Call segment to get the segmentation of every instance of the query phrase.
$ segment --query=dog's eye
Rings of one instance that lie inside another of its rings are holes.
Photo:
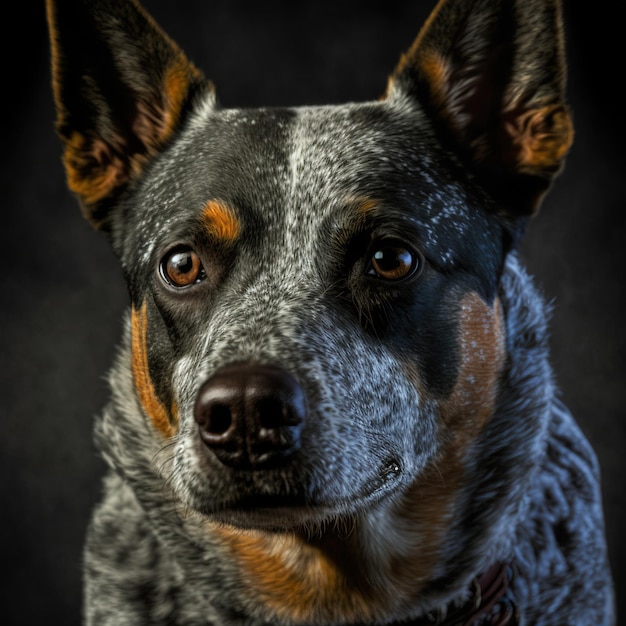
[[[161,266],[161,273],[166,282],[172,286],[180,288],[187,287],[201,281],[205,275],[204,269],[196,252],[187,247],[177,247],[166,255],[162,261]]]
[[[381,241],[373,246],[366,274],[372,276],[391,281],[405,280],[413,276],[422,267],[422,261],[420,256],[400,242],[392,241]]]

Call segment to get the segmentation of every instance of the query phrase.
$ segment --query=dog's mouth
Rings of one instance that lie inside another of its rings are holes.
[[[381,501],[397,493],[402,482],[403,473],[399,462],[395,460],[388,460],[373,477],[349,495],[337,496],[312,495],[297,491],[282,494],[255,492],[245,488],[238,494],[222,500],[219,504],[214,502],[208,507],[202,507],[201,512],[213,521],[246,529],[254,529],[279,532],[303,527],[310,528],[330,522],[353,517],[374,506]]]
[[[188,458],[189,449],[182,451],[175,473],[180,479],[180,494],[193,509],[213,520],[246,528],[290,528],[354,515],[395,492],[407,472],[400,461],[397,448],[381,434],[355,432],[348,446],[344,439],[328,434],[329,428],[311,408],[310,394],[291,372],[277,365],[254,362],[244,362],[221,367],[200,386],[192,413],[197,430],[188,434],[193,437],[194,455]]]

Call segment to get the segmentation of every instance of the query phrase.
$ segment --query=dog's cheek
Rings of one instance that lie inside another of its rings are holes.
[[[458,293],[461,288],[466,291],[467,287],[456,282],[451,282],[436,272],[424,273],[416,287],[415,293],[405,302],[396,304],[393,315],[388,321],[388,330],[393,339],[393,350],[399,362],[402,363],[405,375],[418,392],[420,397],[438,402],[450,394],[457,382],[460,363],[459,344],[457,340],[458,318]]]
[[[388,573],[394,580],[399,597],[411,595],[431,578],[435,568],[441,561],[443,547],[447,534],[453,525],[457,498],[465,487],[466,478],[465,462],[469,452],[494,413],[497,397],[499,380],[506,360],[501,305],[497,298],[490,307],[476,293],[470,293],[461,300],[457,339],[460,362],[456,382],[451,393],[440,405],[439,411],[441,424],[440,452],[405,494],[394,514],[388,532],[401,538],[404,549],[388,559]],[[408,535],[401,528],[410,528]]]
[[[461,445],[475,438],[493,413],[498,389],[498,381],[505,362],[505,346],[501,306],[499,299],[495,299],[493,305],[489,306],[476,293],[470,293],[461,300],[458,339],[460,362],[457,380],[451,394],[441,405],[441,416],[450,433]]]
[[[159,362],[164,360],[154,353],[157,345],[162,351],[168,342],[158,341],[158,325],[154,319],[155,313],[149,309],[147,299],[138,306],[133,304],[131,311],[132,364],[133,381],[138,398],[144,413],[158,432],[165,438],[170,438],[177,432],[178,424],[178,408],[167,384],[167,373],[163,367],[159,367]]]

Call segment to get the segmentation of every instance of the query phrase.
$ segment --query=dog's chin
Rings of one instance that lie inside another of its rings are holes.
[[[303,529],[314,529],[322,526],[334,519],[339,519],[338,512],[334,507],[314,506],[296,506],[289,504],[270,506],[265,502],[259,501],[257,506],[230,507],[212,513],[208,515],[211,520],[220,524],[245,530],[257,530],[276,533],[295,531]],[[343,517],[350,515],[345,511]]]
[[[283,496],[248,494],[233,498],[219,505],[213,504],[198,511],[214,522],[246,530],[262,530],[268,532],[278,532],[299,531],[314,533],[324,528],[354,519],[379,503],[399,492],[403,477],[399,465],[393,462],[388,464],[375,480],[364,486],[349,497],[321,499],[312,499],[308,497],[295,495]]]

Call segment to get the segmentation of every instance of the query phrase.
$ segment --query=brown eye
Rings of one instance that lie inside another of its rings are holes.
[[[382,242],[373,248],[373,252],[370,259],[370,264],[367,271],[368,275],[375,276],[386,280],[395,281],[409,278],[414,274],[421,265],[421,260],[418,254],[405,247],[400,243],[392,242]]]
[[[161,266],[162,277],[173,287],[187,287],[202,280],[204,276],[204,269],[196,252],[189,248],[185,247],[179,247],[169,253],[163,260]]]

